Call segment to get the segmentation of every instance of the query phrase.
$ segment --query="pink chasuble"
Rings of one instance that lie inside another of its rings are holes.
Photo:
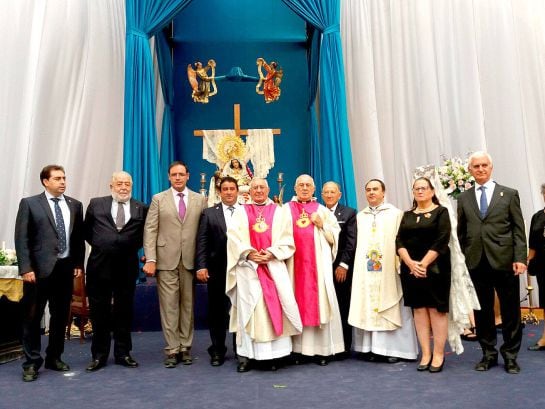
[[[294,287],[296,301],[298,305],[303,326],[320,326],[319,303],[316,260],[314,234],[314,225],[310,220],[310,215],[318,210],[319,204],[316,202],[301,203],[290,200],[289,204],[292,216],[294,241],[296,249],[294,256]]]
[[[258,251],[265,250],[271,246],[272,242],[272,225],[274,214],[277,208],[277,204],[272,204],[261,206],[250,204],[244,206],[248,217],[250,241],[252,247]],[[257,273],[261,286],[264,299],[272,324],[274,331],[277,336],[281,336],[283,332],[283,326],[282,309],[275,283],[266,264],[259,264],[257,267]]]

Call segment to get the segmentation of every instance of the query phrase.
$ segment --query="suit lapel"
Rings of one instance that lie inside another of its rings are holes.
[[[343,205],[338,204],[336,209],[335,210],[334,214],[337,220],[340,221],[344,220],[344,218],[343,214],[345,209]]]
[[[111,213],[112,203],[113,203],[113,199],[110,195],[109,197],[104,197],[102,201],[101,199],[102,210],[106,215],[107,220],[108,220],[112,227],[113,228],[117,231],[117,227]]]
[[[39,202],[43,209],[47,215],[50,222],[56,234],[57,234],[57,232],[55,220],[53,214],[49,205],[48,200],[44,192],[39,197]]]
[[[503,194],[503,190],[501,185],[496,184],[494,190],[487,212],[485,216],[485,218],[490,214],[494,207],[498,202],[501,196],[502,198]]]
[[[70,213],[70,223],[69,236],[71,235],[74,225],[75,221],[75,217],[77,209],[76,207],[73,199],[67,196],[64,196],[68,206]]]
[[[179,215],[179,211],[176,207],[171,187],[168,190],[164,192],[167,197],[166,200],[168,204],[168,205],[171,209],[171,213],[172,211],[176,216],[177,220],[181,223],[184,222],[180,219]],[[187,211],[186,213],[186,218],[187,216]]]
[[[220,203],[221,204],[215,206],[215,211],[214,213],[217,220],[218,225],[221,227],[221,231],[226,232],[227,228],[225,217],[222,204]]]
[[[466,191],[469,196],[468,199],[469,199],[469,203],[471,207],[475,213],[478,218],[481,219],[480,211],[479,208],[476,197],[475,188],[476,187],[472,187],[472,188]]]

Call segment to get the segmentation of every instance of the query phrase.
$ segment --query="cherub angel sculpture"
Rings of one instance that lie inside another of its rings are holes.
[[[261,56],[256,62],[258,68],[259,80],[258,84],[256,86],[256,93],[264,96],[265,102],[270,103],[278,100],[281,94],[281,90],[279,86],[282,80],[283,74],[282,68],[278,66],[277,62],[272,61],[269,65]],[[263,74],[262,69],[264,67],[266,71],[266,75]]]
[[[194,63],[195,69],[193,69],[192,65],[188,63],[187,71],[188,79],[192,89],[192,98],[194,102],[205,103],[209,103],[209,98],[217,94],[217,87],[215,81],[215,70],[216,64],[214,60],[210,59],[205,67],[203,67],[202,63],[198,61]],[[208,75],[208,70],[212,71],[210,75]]]

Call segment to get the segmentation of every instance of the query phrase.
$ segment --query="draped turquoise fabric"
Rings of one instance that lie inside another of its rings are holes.
[[[166,33],[163,29],[155,35],[157,58],[164,101],[164,111],[162,121],[162,126],[160,150],[160,170],[162,176],[168,174],[168,166],[174,159],[174,148],[173,121],[174,99],[173,70],[171,55]],[[169,184],[167,178],[161,176],[160,181],[161,189],[166,189]]]
[[[281,0],[302,18],[322,33],[319,49],[315,44],[311,43],[311,62],[310,67],[312,76],[312,53],[319,50],[319,79],[320,87],[319,110],[319,134],[317,138],[317,145],[313,147],[311,162],[313,166],[312,171],[318,189],[326,180],[333,180],[339,183],[343,194],[341,202],[353,207],[357,207],[357,203],[347,115],[344,70],[340,32],[340,0]],[[317,135],[311,135],[313,145]]]
[[[124,146],[123,168],[132,174],[133,180],[133,197],[149,203],[153,194],[161,190],[161,178],[166,178],[166,174],[161,174],[158,150],[157,134],[155,126],[155,96],[153,66],[149,38],[158,32],[170,22],[176,14],[189,4],[192,0],[126,0],[126,46],[125,71]]]

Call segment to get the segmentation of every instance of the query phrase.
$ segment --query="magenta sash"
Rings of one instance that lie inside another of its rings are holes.
[[[311,221],[306,227],[301,227],[297,222],[304,210],[308,215],[309,219],[311,214],[317,212],[319,204],[317,202],[299,203],[291,200],[289,204],[292,216],[293,230],[294,239],[296,250],[294,256],[294,290],[303,326],[320,326],[319,304],[316,260],[314,234],[314,225]]]
[[[272,240],[272,225],[274,214],[277,208],[276,204],[272,203],[264,206],[249,204],[244,205],[248,218],[250,241],[252,247],[258,251],[265,250],[271,246]],[[275,283],[271,276],[268,266],[260,263],[257,267],[257,273],[261,286],[264,299],[272,324],[276,336],[281,336],[283,332],[283,327],[282,308]],[[252,228],[256,224],[256,220],[260,215],[268,227],[265,231],[261,232],[256,231]]]

